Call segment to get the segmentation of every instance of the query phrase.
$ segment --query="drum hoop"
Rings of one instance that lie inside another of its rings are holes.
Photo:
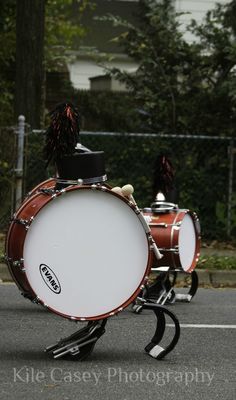
[[[192,263],[190,267],[184,272],[188,273],[191,273],[195,268],[199,259],[200,254],[201,242],[201,234],[200,223],[199,219],[197,215],[194,211],[188,210],[187,210],[191,217],[192,217],[193,223],[194,228],[196,237],[196,244],[195,251]]]
[[[164,213],[173,211],[178,210],[178,205],[173,203],[160,201],[156,201],[151,204],[151,208],[152,212],[156,214],[160,213]]]
[[[188,269],[186,270],[182,270],[186,273],[191,273],[195,268],[199,258],[200,254],[201,239],[200,232],[198,232],[197,226],[197,222],[199,222],[199,220],[195,212],[192,211],[188,209],[178,209],[179,212],[176,215],[174,222],[175,223],[179,221],[178,217],[182,215],[182,214],[187,215],[191,217],[195,234],[196,241],[195,250],[193,256],[192,262]],[[174,233],[175,234],[179,237],[180,230],[174,230],[172,226],[171,235],[171,244],[173,247],[173,243],[172,241],[174,237]],[[173,252],[171,255],[173,261],[175,266],[175,260],[176,256]],[[180,255],[179,257],[179,262],[180,260]],[[183,220],[184,216],[182,219]]]
[[[36,292],[33,289],[28,279],[26,272],[24,270],[24,279],[29,287],[34,298],[33,302],[39,303],[58,315],[59,315],[68,319],[83,321],[92,320],[97,320],[115,315],[120,312],[135,300],[139,293],[143,288],[145,283],[148,281],[148,277],[151,270],[152,255],[150,242],[149,238],[150,234],[146,232],[143,224],[142,223],[142,214],[133,203],[126,198],[110,190],[107,186],[103,186],[96,184],[90,186],[86,185],[79,185],[77,184],[55,192],[53,195],[46,195],[39,191],[35,193],[24,202],[14,215],[16,219],[22,213],[25,208],[28,208],[29,204],[37,198],[42,196],[42,202],[40,207],[34,213],[31,223],[33,223],[34,219],[41,210],[49,203],[66,192],[77,190],[98,190],[109,194],[118,198],[128,205],[131,210],[136,214],[138,219],[139,219],[144,231],[148,248],[148,255],[146,267],[141,280],[138,286],[128,299],[116,308],[104,314],[87,317],[69,316],[60,312],[45,304],[43,300],[38,297]],[[28,231],[27,229],[22,229],[22,233],[19,246],[22,257],[24,245]],[[9,230],[8,243],[14,226],[14,219],[10,226]],[[22,286],[10,269],[10,271],[19,288],[22,289]],[[37,186],[41,187],[43,186],[39,185]]]

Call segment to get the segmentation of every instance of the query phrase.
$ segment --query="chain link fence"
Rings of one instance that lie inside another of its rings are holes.
[[[152,189],[153,184],[154,164],[157,156],[161,153],[168,154],[174,166],[175,172],[175,180],[179,193],[179,207],[195,211],[200,218],[202,229],[203,239],[236,240],[236,183],[235,142],[233,138],[227,137],[222,138],[217,136],[213,137],[201,135],[177,135],[133,133],[129,134],[105,132],[81,132],[81,141],[83,145],[94,151],[105,151],[106,169],[109,184],[113,186],[121,186],[130,182],[135,188],[134,196],[140,208],[148,207],[154,199]],[[17,178],[14,170],[16,163],[16,135],[14,130],[9,129],[4,131],[0,130],[1,134],[1,148],[5,147],[9,153],[1,162],[1,177],[0,181],[1,199],[0,229],[6,228],[9,216],[14,208],[14,186]],[[24,152],[23,190],[25,194],[40,182],[55,174],[53,170],[46,170],[42,152],[44,141],[44,132],[26,130]]]
[[[14,172],[16,156],[16,146],[17,140],[15,127],[4,127],[0,129],[0,228],[5,227],[7,222],[10,218],[11,214],[13,210],[12,208],[14,203],[13,195],[14,193],[13,189],[14,185]]]

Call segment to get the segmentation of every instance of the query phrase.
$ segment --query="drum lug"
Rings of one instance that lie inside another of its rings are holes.
[[[156,227],[168,228],[169,225],[165,223],[154,223],[153,225],[158,226]],[[150,225],[152,225],[152,224],[151,222]]]
[[[179,254],[179,247],[177,244],[174,248],[174,252],[175,254]]]
[[[128,203],[131,208],[133,208],[137,215],[140,214],[140,209],[139,211],[138,206],[137,208],[131,200],[129,200]]]
[[[29,218],[31,219],[26,220],[28,219],[21,219],[21,218],[19,219],[14,217],[12,218],[12,222],[23,225],[24,226],[26,230],[28,230],[31,224],[34,219],[33,215],[32,217]]]
[[[32,302],[35,304],[40,304],[40,299],[37,295],[36,297],[32,299]]]
[[[13,261],[12,262],[13,267],[19,267],[22,272],[25,272],[24,264],[24,260],[22,257],[21,259]]]
[[[174,224],[172,225],[175,226],[180,227],[182,223],[182,221],[180,221]]]
[[[182,221],[180,221],[176,223],[171,224],[163,223],[158,223],[152,222],[152,219],[149,223],[150,226],[158,227],[163,228],[174,227],[175,229],[179,229],[180,225],[181,227]]]
[[[5,255],[5,259],[8,264],[12,265],[12,267],[14,267],[19,268],[21,272],[25,272],[24,263],[24,259],[22,258],[18,260],[13,261],[12,259],[6,256]]]
[[[177,245],[173,248],[160,248],[158,249],[162,252],[169,252],[177,254],[179,254],[179,246]]]
[[[146,286],[142,284],[140,287],[140,290],[143,290],[145,287]]]
[[[59,196],[64,195],[62,194],[66,193],[66,191],[64,187],[63,189],[57,190],[52,191],[52,199],[54,199],[58,197]]]
[[[27,292],[21,292],[21,295],[25,298],[31,301],[33,300],[32,294],[26,291]]]
[[[39,190],[40,193],[50,196],[54,194],[54,193],[57,191],[53,189],[43,188]]]
[[[20,260],[16,260],[12,262],[13,267],[14,266],[18,266],[16,267],[23,265],[24,260],[22,257]]]

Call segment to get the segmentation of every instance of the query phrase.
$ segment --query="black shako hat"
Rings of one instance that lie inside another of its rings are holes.
[[[51,161],[55,163],[57,168],[58,178],[64,180],[76,180],[80,179],[84,180],[88,180],[92,178],[94,182],[100,182],[106,180],[104,153],[103,151],[92,152],[82,146],[78,146],[80,127],[80,117],[77,109],[71,102],[67,102],[58,105],[54,110],[49,113],[51,120],[50,125],[46,131],[46,142],[44,148],[44,152],[47,167]]]

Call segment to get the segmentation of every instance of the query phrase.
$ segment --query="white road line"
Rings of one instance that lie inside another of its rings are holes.
[[[183,328],[194,328],[217,329],[236,329],[236,325],[217,325],[211,324],[213,325],[207,324],[180,324],[180,327]],[[166,324],[166,326],[170,327],[174,327],[174,324]]]

